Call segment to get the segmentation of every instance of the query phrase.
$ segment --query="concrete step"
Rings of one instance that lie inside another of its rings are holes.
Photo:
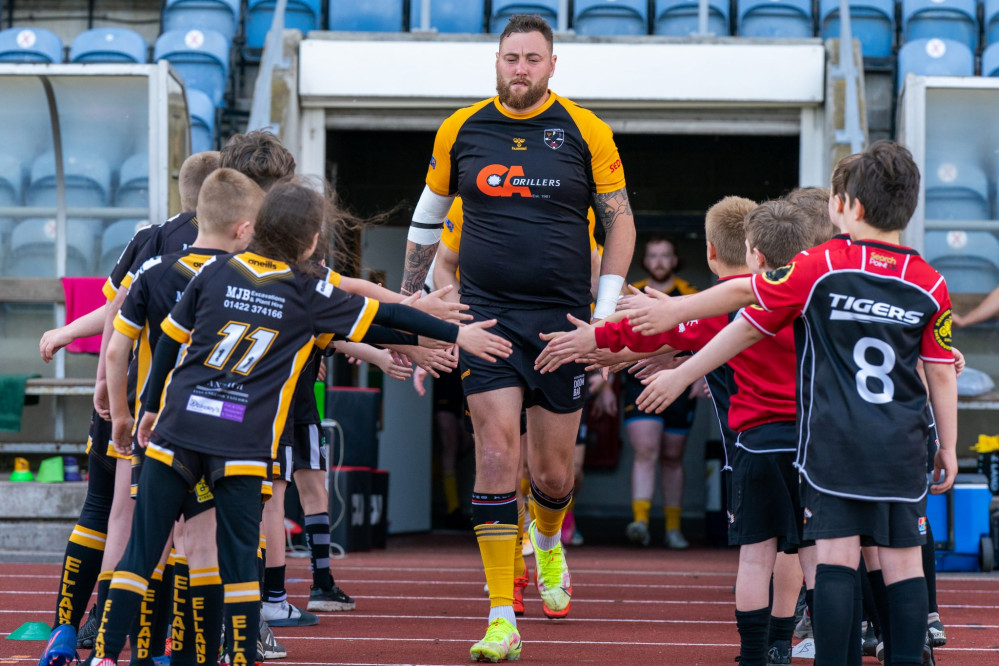
[[[60,561],[68,539],[76,523],[86,495],[87,482],[44,483],[0,481],[0,491],[5,501],[0,504],[0,561]]]

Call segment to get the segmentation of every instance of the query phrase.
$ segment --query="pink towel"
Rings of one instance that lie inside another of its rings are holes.
[[[60,279],[65,293],[66,319],[67,324],[105,304],[106,300],[102,290],[106,278],[100,277],[64,277]],[[66,347],[67,351],[71,353],[99,353],[101,344],[101,334],[89,337],[77,339]]]

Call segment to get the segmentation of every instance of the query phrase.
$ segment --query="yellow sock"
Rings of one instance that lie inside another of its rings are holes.
[[[457,479],[454,471],[444,472],[442,481],[446,504],[446,509],[448,514],[455,513],[460,507]]]
[[[529,520],[528,522],[533,522],[536,518],[536,502],[531,498],[530,494],[525,496],[525,503],[527,507],[527,511]]]
[[[524,526],[526,514],[526,500],[518,508],[517,535],[514,551],[513,564],[513,574],[515,578],[524,574],[525,570],[525,566],[523,554],[523,548]]]
[[[474,526],[474,528],[483,564],[486,580],[489,590],[491,607],[513,605],[513,569],[510,565],[514,557],[514,550],[517,538],[517,529],[515,525],[499,523],[492,524],[488,523]]]
[[[560,534],[562,521],[567,509],[567,505],[558,510],[550,509],[536,502],[532,502],[535,508],[535,517],[534,519],[537,533],[543,536],[552,537]]]
[[[679,530],[681,525],[681,519],[682,507],[676,506],[665,506],[666,531],[675,530]]]
[[[530,496],[530,477],[522,477],[520,481],[520,492],[522,497],[527,498]]]
[[[645,499],[635,499],[632,503],[634,521],[649,523],[650,512],[651,508],[651,500]]]

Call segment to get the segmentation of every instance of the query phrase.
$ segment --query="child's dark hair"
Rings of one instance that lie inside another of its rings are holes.
[[[322,231],[327,201],[321,194],[305,186],[292,182],[276,184],[265,197],[257,215],[253,238],[248,249],[268,258],[303,267],[309,257],[303,256],[309,249],[316,235]]]
[[[796,254],[811,247],[813,234],[812,226],[800,208],[786,201],[774,200],[763,203],[747,215],[745,219],[746,238],[751,249],[758,249],[764,256],[770,268],[777,268],[788,264]]]
[[[906,227],[916,207],[918,197],[920,178],[919,171],[909,151],[895,141],[881,140],[874,143],[855,160],[845,166],[843,174],[843,188],[846,196],[845,205],[852,205],[858,200],[864,207],[863,219],[870,226],[883,231],[899,231]]]
[[[296,166],[294,158],[275,135],[265,130],[256,130],[243,134],[236,134],[230,138],[220,152],[220,166],[237,170],[250,178],[266,191],[282,180],[294,174]]]
[[[812,186],[796,188],[782,198],[790,203],[799,207],[811,224],[813,232],[813,246],[826,242],[840,231],[832,222],[829,215],[829,204],[830,192],[829,188]]]
[[[521,33],[540,32],[545,39],[549,48],[549,53],[553,52],[553,33],[549,24],[540,15],[532,14],[517,14],[511,16],[500,36],[499,43],[502,44],[503,40],[511,34],[516,33]]]

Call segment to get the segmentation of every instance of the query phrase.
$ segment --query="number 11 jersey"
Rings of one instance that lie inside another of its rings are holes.
[[[926,435],[923,411],[927,401],[926,390],[917,372],[917,362],[952,363],[950,298],[943,278],[913,250],[902,246],[860,240],[848,246],[809,255],[774,271],[751,278],[758,303],[766,309],[792,307],[800,311],[803,330],[796,347],[800,396],[798,467],[805,481],[821,492],[860,500],[913,502],[921,499],[926,491]]]

